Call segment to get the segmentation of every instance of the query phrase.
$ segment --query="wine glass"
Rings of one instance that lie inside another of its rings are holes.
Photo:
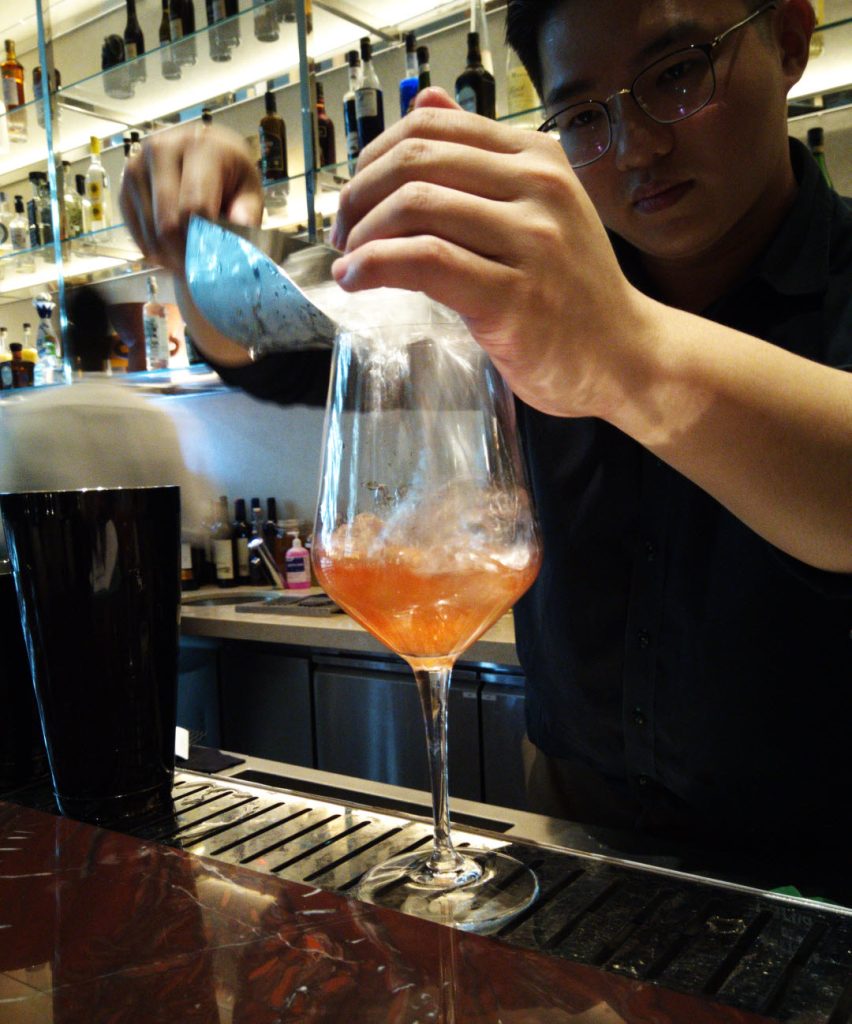
[[[491,930],[528,906],[537,897],[537,880],[527,868],[500,850],[455,850],[451,839],[447,789],[447,695],[453,663],[532,585],[541,561],[540,541],[516,436],[513,397],[490,361],[460,322],[341,331],[336,339],[323,439],[323,458],[314,540],[315,569],[322,586],[353,618],[412,666],[425,718],[434,820],[434,843],[430,852],[400,855],[371,869],[354,892],[361,899],[473,930]]]

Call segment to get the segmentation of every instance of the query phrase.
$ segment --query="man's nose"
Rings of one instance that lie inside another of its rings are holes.
[[[616,95],[610,102],[613,139],[612,143],[616,165],[619,170],[627,170],[646,166],[671,150],[673,142],[672,126],[658,123],[647,114],[628,91],[624,90]]]

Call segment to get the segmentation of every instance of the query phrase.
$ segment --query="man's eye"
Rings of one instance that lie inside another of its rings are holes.
[[[701,78],[706,61],[686,57],[667,66],[659,72],[656,81],[656,87],[664,91],[679,87]]]
[[[601,126],[605,119],[603,111],[597,108],[586,108],[578,110],[567,110],[558,119],[559,132],[576,133],[593,130]]]

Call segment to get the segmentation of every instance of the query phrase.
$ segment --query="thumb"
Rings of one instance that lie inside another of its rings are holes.
[[[449,95],[444,89],[436,86],[430,86],[425,89],[417,93],[411,107],[418,109],[426,107],[449,109],[450,110],[460,110],[462,109]]]

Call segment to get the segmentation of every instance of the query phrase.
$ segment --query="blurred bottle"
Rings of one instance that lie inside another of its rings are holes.
[[[63,173],[63,200],[65,211],[66,237],[72,239],[80,235],[83,231],[81,198],[73,184],[69,161],[62,161]]]
[[[75,183],[77,192],[80,197],[82,231],[86,233],[92,230],[92,204],[87,194],[85,174],[75,174]]]
[[[416,36],[414,32],[407,32],[405,38],[405,72],[399,84],[400,116],[405,116],[418,90],[418,66],[416,46]]]
[[[241,37],[240,19],[237,16],[239,12],[239,4],[238,0],[225,0],[226,23],[223,27],[226,37],[227,44],[231,50],[240,45]]]
[[[207,107],[202,108],[201,119],[202,125],[211,125],[213,120],[212,115],[212,111]]]
[[[23,198],[21,195],[14,195],[14,214],[9,226],[12,249],[20,254],[15,261],[17,270],[22,273],[33,273],[35,269],[34,255],[30,250],[28,223],[25,214]]]
[[[469,33],[477,33],[481,63],[493,78],[494,72],[492,53],[490,46],[488,26],[485,5],[485,0],[471,0],[470,24]]]
[[[361,76],[361,63],[358,51],[352,50],[347,52],[348,76],[348,88],[343,98],[344,128],[346,139],[348,166],[350,175],[354,175],[360,148],[358,133],[356,102],[356,92],[360,84]]]
[[[95,231],[109,227],[111,222],[109,177],[100,159],[101,146],[99,137],[91,136],[90,141],[91,160],[85,178],[86,193],[91,204],[91,230]]]
[[[123,35],[123,39],[125,46],[125,59],[130,62],[129,71],[132,81],[145,82],[147,77],[146,68],[144,36],[136,12],[136,0],[126,0],[127,17]]]
[[[272,582],[261,558],[258,553],[251,553],[249,560],[249,577],[252,585],[265,585]],[[250,538],[252,540],[258,538],[265,541],[264,532],[263,512],[259,504],[259,499],[252,499]]]
[[[125,45],[122,36],[115,34],[111,34],[105,37],[102,48],[102,56],[101,65],[104,72],[103,79],[104,90],[107,95],[117,99],[127,99],[133,97],[134,93],[133,79],[126,61]]]
[[[22,109],[25,103],[24,72],[23,67],[16,57],[15,44],[13,40],[5,39],[5,59],[0,67],[2,75],[3,99],[5,105],[9,141],[14,142],[26,143],[28,135],[26,110]]]
[[[495,84],[494,77],[485,67],[482,60],[478,32],[469,32],[468,37],[467,63],[465,69],[458,77],[455,84],[455,100],[463,109],[492,119],[496,117]]]
[[[336,164],[336,145],[334,125],[326,110],[323,83],[316,80],[316,109],[319,150],[318,154],[320,167],[332,166]]]
[[[196,30],[196,24],[194,0],[171,0],[170,19],[174,30],[176,20],[180,26],[181,34],[176,46],[176,54],[179,65],[184,66],[194,66],[197,61],[197,50],[195,34]]]
[[[32,339],[32,325],[28,321],[22,324],[23,332],[23,337],[21,354],[23,361],[31,367],[29,384],[32,386],[36,383],[38,358],[38,354]]]
[[[44,292],[38,294],[33,300],[33,305],[39,318],[35,347],[37,355],[36,370],[36,383],[53,384],[56,380],[56,375],[59,368],[59,342],[51,319],[56,306],[49,293]]]
[[[536,119],[530,112],[539,107],[540,103],[535,88],[525,67],[512,47],[507,47],[506,69],[507,113],[514,118],[513,124],[522,127],[534,127]]]
[[[57,92],[61,85],[61,75],[58,68],[54,68],[52,83],[47,97],[43,97],[43,78],[40,65],[33,68],[33,96],[36,103],[36,114],[39,127],[45,127],[45,105],[50,102],[49,97]],[[58,122],[61,118],[61,109],[58,104],[54,108],[54,120]]]
[[[169,368],[169,341],[167,317],[165,308],[157,298],[158,287],[155,275],[147,275],[147,300],[143,307],[143,329],[145,342],[146,370],[156,370]]]
[[[819,57],[824,51],[824,33],[821,28],[825,23],[825,0],[810,0],[814,9],[816,20],[815,30],[811,37],[809,47],[809,57],[814,58]]]
[[[27,174],[32,189],[32,193],[26,204],[29,246],[37,249],[42,243],[41,237],[39,211],[39,182],[40,172],[34,171]]]
[[[12,342],[10,346],[11,359],[10,368],[12,387],[17,388],[29,387],[34,385],[34,363],[30,360],[24,360],[22,351],[24,346],[19,342]]]
[[[830,188],[834,188],[833,184],[826,161],[824,143],[824,132],[823,128],[818,126],[808,130],[807,135],[807,139],[809,147],[819,167],[824,179]]]
[[[0,191],[0,255],[7,253],[12,249],[10,226],[13,215],[5,191]]]
[[[233,539],[233,529],[229,521],[227,496],[219,496],[217,508],[215,508],[210,529],[211,549],[215,582],[219,587],[232,587],[236,585]]]
[[[266,114],[260,120],[258,131],[261,153],[261,171],[264,182],[279,181],[287,178],[288,171],[287,162],[286,122],[278,115],[275,95],[268,86],[264,96]]]
[[[252,532],[246,519],[246,504],[244,499],[240,498],[235,500],[235,516],[232,527],[235,572],[238,586],[250,583],[249,570],[249,562],[248,541]]]
[[[266,0],[253,0],[254,16],[253,21],[255,38],[262,42],[276,42],[279,37],[278,25],[279,21],[274,5],[266,3]]]
[[[363,68],[360,82],[355,91],[355,102],[358,130],[359,148],[363,149],[384,130],[383,95],[381,84],[372,62],[372,49],[369,37],[362,37],[360,41],[360,49]]]
[[[180,65],[177,59],[176,47],[172,45],[180,39],[182,34],[182,23],[179,16],[172,21],[170,0],[162,0],[162,13],[158,33],[160,46],[161,68],[161,75],[168,80],[175,80],[181,77]]]
[[[417,51],[418,71],[418,92],[423,90],[431,85],[430,55],[428,46],[423,45],[418,47]]]
[[[207,23],[210,29],[208,33],[210,59],[215,62],[223,62],[231,59],[230,48],[228,44],[228,35],[222,23],[226,17],[225,0],[206,0]]]
[[[0,155],[8,153],[10,148],[10,143],[8,131],[8,121],[5,103],[3,96],[2,88],[0,88]]]

